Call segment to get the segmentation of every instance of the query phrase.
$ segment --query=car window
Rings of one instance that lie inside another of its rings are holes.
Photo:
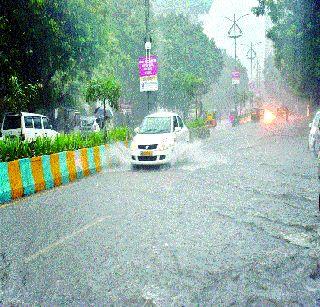
[[[180,116],[176,117],[178,118],[178,121],[179,127],[183,128],[184,126],[183,122]]]
[[[178,123],[177,117],[175,115],[173,118],[173,127],[174,129],[179,126]]]
[[[49,121],[47,117],[43,117],[42,120],[43,121],[43,125],[44,129],[51,129]]]
[[[37,129],[42,129],[41,118],[40,116],[34,116],[33,118],[34,124],[34,128]]]
[[[33,128],[33,120],[31,116],[28,116],[24,117],[25,128]]]
[[[170,133],[171,131],[171,117],[146,117],[143,121],[141,126],[140,129],[140,133],[143,134],[149,134],[166,133]]]
[[[6,115],[4,119],[3,130],[16,129],[21,128],[21,116],[19,115]]]

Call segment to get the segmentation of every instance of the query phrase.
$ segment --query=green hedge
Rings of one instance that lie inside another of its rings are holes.
[[[186,124],[189,129],[195,128],[204,127],[206,124],[205,120],[203,118],[199,118],[197,119],[196,119],[192,121],[187,122]]]
[[[30,158],[35,156],[46,155],[65,151],[69,151],[103,145],[104,144],[129,140],[132,136],[132,131],[125,127],[119,127],[107,131],[93,132],[81,134],[81,133],[62,134],[54,138],[38,138],[33,142],[23,141],[17,137],[13,138],[5,138],[4,140],[0,140],[0,162],[7,162],[23,158]]]

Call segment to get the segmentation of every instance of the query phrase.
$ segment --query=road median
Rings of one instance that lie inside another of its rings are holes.
[[[0,176],[1,180],[0,191],[0,203],[3,203],[39,192],[63,185],[99,172],[105,168],[112,167],[114,163],[110,150],[110,146],[107,144],[88,148],[84,148],[72,151],[68,151],[35,157],[29,158],[25,158],[8,162],[0,162]],[[127,148],[128,144],[125,142],[120,142],[117,144],[124,144]]]

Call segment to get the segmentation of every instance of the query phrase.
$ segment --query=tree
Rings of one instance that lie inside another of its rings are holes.
[[[91,80],[88,85],[86,93],[86,100],[89,102],[95,102],[99,100],[103,102],[104,110],[104,126],[105,128],[106,116],[106,100],[112,108],[118,110],[119,106],[118,102],[121,94],[121,87],[119,82],[112,76],[107,77],[101,77],[97,79]]]
[[[186,74],[182,74],[180,78],[178,78],[177,86],[184,92],[186,99],[187,97],[187,102],[184,107],[182,105],[181,107],[186,116],[186,114],[192,104],[195,104],[196,110],[196,116],[198,113],[198,103],[197,96],[202,93],[201,92],[201,88],[202,90],[204,85],[204,81],[203,79],[196,76],[191,73],[184,73]],[[200,114],[202,114],[202,104],[200,101]]]
[[[235,89],[231,79],[231,74],[234,69],[234,58],[230,56],[225,52],[223,52],[223,67],[217,81],[210,84],[208,92],[204,98],[204,104],[207,109],[211,111],[216,110],[222,113],[227,113],[234,108],[235,104]],[[249,81],[246,68],[238,61],[237,66],[240,72],[240,83],[238,86],[238,93],[248,91],[248,83]]]
[[[295,93],[304,98],[310,98],[316,106],[320,104],[320,5],[319,1],[305,0],[284,0],[280,1],[270,0],[259,0],[259,6],[253,9],[254,13],[258,15],[268,14],[273,23],[273,26],[266,35],[274,42],[275,56],[275,63],[281,74]]]
[[[160,64],[159,79],[160,86],[159,99],[162,106],[173,109],[177,108],[186,115],[190,104],[190,96],[186,94],[186,83],[188,86],[188,81],[192,81],[201,80],[202,95],[209,89],[209,85],[217,81],[222,69],[223,61],[221,52],[216,46],[213,40],[210,40],[203,32],[203,28],[201,24],[190,19],[188,15],[171,13],[159,16],[157,22],[157,33],[155,46],[157,50]]]

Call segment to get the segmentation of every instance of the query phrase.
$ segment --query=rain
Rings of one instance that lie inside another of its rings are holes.
[[[0,49],[1,80],[0,105],[0,305],[34,305],[205,306],[318,306],[320,302],[320,189],[320,123],[319,6],[316,1],[214,0],[134,0],[130,1],[74,0],[4,0],[0,7],[1,34]]]

